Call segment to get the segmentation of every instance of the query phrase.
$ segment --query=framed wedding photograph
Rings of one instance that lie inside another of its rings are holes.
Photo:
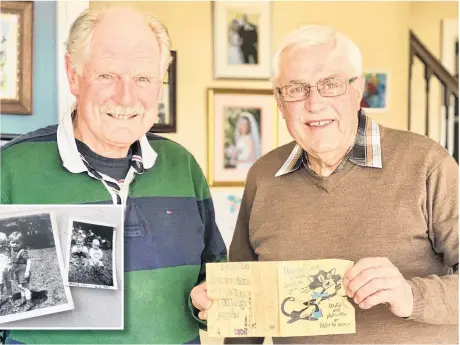
[[[214,1],[213,6],[214,66],[214,75],[215,79],[224,79],[228,78],[239,79],[269,79],[271,74],[271,44],[272,40],[271,19],[271,2],[228,2]]]
[[[247,173],[252,164],[263,155],[276,148],[278,143],[278,115],[277,106],[271,90],[231,89],[215,89],[208,89],[208,182],[210,186],[244,186]]]
[[[365,80],[365,85],[364,90],[363,97],[361,101],[361,107],[365,110],[370,113],[380,112],[384,112],[388,111],[388,89],[389,85],[388,80],[388,73],[381,71],[366,71],[363,73]]]
[[[32,80],[33,76],[32,67],[33,63],[32,59],[33,55],[33,1],[23,1],[19,2],[11,1],[2,1],[0,4],[0,24],[1,28],[0,35],[0,104],[2,113],[7,114],[28,115],[32,114]]]
[[[176,110],[177,99],[176,98],[177,86],[176,82],[177,74],[177,51],[171,51],[172,60],[168,68],[163,84],[163,89],[162,98],[159,104],[158,115],[158,119],[150,131],[152,133],[171,133],[177,131]]]

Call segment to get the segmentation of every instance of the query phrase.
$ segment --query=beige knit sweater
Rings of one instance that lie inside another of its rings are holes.
[[[335,258],[357,261],[366,257],[388,257],[413,287],[414,309],[409,320],[394,316],[383,304],[363,311],[350,299],[356,309],[356,333],[349,335],[279,338],[273,338],[274,343],[417,343],[458,343],[458,273],[452,275],[452,270],[458,263],[458,165],[440,145],[425,137],[416,134],[380,127],[383,168],[370,168],[348,163],[344,169],[328,177],[315,176],[304,168],[280,177],[274,177],[289,155],[296,143],[283,146],[262,157],[250,170],[236,227],[230,250],[230,261],[246,261],[301,260]],[[226,338],[225,343],[262,343],[262,338]]]

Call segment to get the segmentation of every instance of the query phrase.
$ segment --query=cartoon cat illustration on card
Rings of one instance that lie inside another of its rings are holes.
[[[323,316],[322,310],[320,306],[322,302],[336,296],[341,287],[342,275],[336,274],[336,270],[335,268],[328,271],[320,270],[317,274],[308,276],[309,285],[301,291],[304,293],[311,293],[311,297],[306,301],[302,302],[303,306],[302,308],[297,310],[293,309],[298,302],[291,296],[285,298],[281,304],[281,312],[286,316],[290,318],[287,322],[289,324],[302,320],[306,320],[315,321],[319,319]],[[291,304],[290,311],[287,310],[287,305]]]

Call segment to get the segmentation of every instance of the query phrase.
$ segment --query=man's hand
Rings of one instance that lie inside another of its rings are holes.
[[[27,279],[30,277],[30,274],[27,270],[24,274],[24,278]]]
[[[348,296],[363,309],[369,309],[374,306],[380,304],[388,304],[391,312],[399,317],[408,317],[412,314],[413,308],[413,296],[411,287],[402,275],[396,266],[394,266],[388,258],[365,258],[360,260],[351,268],[345,273],[343,283]]]
[[[192,304],[200,311],[198,315],[198,317],[202,320],[206,320],[207,318],[207,311],[210,307],[212,303],[212,299],[211,301],[207,296],[207,289],[206,282],[204,282],[194,287],[191,292],[190,297],[191,295]]]

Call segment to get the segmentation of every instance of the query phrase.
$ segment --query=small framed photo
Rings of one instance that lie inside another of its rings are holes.
[[[368,71],[363,73],[364,74],[365,82],[363,97],[361,101],[361,107],[369,113],[374,112],[388,112],[388,96],[389,78],[387,72],[374,72]]]
[[[0,33],[0,99],[2,113],[7,114],[28,115],[32,114],[32,81],[33,77],[32,68],[33,63],[32,59],[33,55],[33,1],[2,1],[0,4],[0,24],[1,28]]]
[[[212,186],[243,186],[245,182],[247,173],[252,164],[263,155],[277,147],[278,115],[277,107],[272,90],[215,89],[208,89],[208,183]]]
[[[176,97],[177,87],[176,81],[177,75],[177,51],[171,51],[172,60],[168,68],[163,84],[162,100],[159,102],[158,119],[150,131],[152,133],[171,133],[177,131],[176,107],[177,101],[177,95]]]
[[[6,216],[2,215],[0,219],[0,323],[14,321],[51,314],[74,309],[74,304],[69,287],[65,286],[64,273],[64,262],[62,256],[56,219],[53,213],[17,212]]]
[[[67,254],[67,281],[69,286],[108,289],[118,290],[117,284],[115,264],[115,226],[108,224],[78,219],[70,219],[69,224]]]
[[[271,29],[271,2],[228,2],[214,1],[213,6],[214,57],[214,78],[219,79],[231,78],[240,79],[269,79],[271,74],[271,44],[272,40]]]

